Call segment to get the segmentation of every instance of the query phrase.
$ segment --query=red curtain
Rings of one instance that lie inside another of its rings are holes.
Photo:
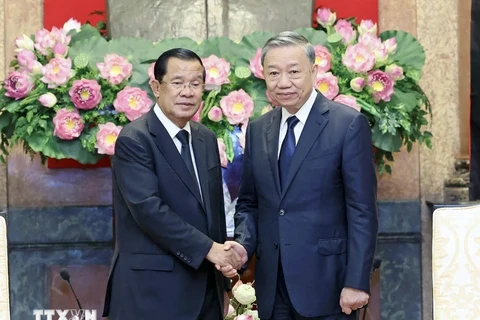
[[[378,0],[313,0],[313,15],[312,26],[315,27],[317,26],[316,17],[316,9],[320,7],[326,7],[337,13],[337,19],[344,18],[357,17],[356,23],[362,20],[372,20],[378,24]]]
[[[71,18],[73,18],[85,24],[88,20],[94,27],[99,22],[107,19],[105,14],[106,10],[105,0],[88,0],[76,1],[54,0],[44,0],[44,28],[50,30],[53,26],[58,27],[63,27],[63,24]],[[103,15],[91,15],[91,13],[97,11],[103,12]]]

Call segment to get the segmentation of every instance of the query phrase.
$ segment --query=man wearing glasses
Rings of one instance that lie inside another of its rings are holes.
[[[203,125],[189,121],[199,108],[204,88],[205,72],[201,59],[192,51],[178,48],[164,52],[156,62],[154,70],[155,80],[150,83],[157,102],[150,112],[125,126],[118,137],[112,162],[114,194],[114,205],[116,217],[116,246],[108,283],[104,314],[112,320],[131,320],[164,319],[187,320],[197,319],[221,320],[228,305],[227,292],[229,281],[215,269],[215,265],[241,267],[248,257],[233,250],[224,250],[223,244],[226,240],[226,233],[221,170],[216,136]]]

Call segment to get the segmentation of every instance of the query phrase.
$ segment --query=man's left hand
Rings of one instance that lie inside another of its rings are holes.
[[[361,308],[368,303],[369,298],[369,294],[363,291],[352,288],[346,287],[342,289],[340,300],[340,305],[344,313],[348,315],[352,313],[352,311],[356,310]]]

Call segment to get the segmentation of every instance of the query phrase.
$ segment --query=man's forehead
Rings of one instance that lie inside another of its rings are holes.
[[[183,60],[177,59],[175,60],[170,60],[167,66],[167,74],[172,76],[187,75],[195,76],[196,74],[203,75],[203,68],[199,62],[195,60]]]
[[[304,50],[300,47],[278,47],[280,48],[275,48],[268,52],[265,57],[265,66],[268,67],[278,65],[282,65],[293,66],[305,63],[308,59]]]

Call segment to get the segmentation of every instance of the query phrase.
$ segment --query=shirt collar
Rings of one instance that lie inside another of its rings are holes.
[[[188,121],[184,128],[180,128],[174,123],[166,116],[158,105],[159,104],[155,104],[154,109],[154,111],[157,117],[164,126],[171,138],[173,139],[181,129],[186,130],[191,136],[191,131],[190,124]]]
[[[304,126],[306,122],[309,114],[312,108],[317,96],[317,92],[314,88],[310,96],[304,104],[297,112],[295,115]],[[288,112],[285,108],[282,108],[282,112],[281,127],[285,124],[286,120],[293,115]]]

